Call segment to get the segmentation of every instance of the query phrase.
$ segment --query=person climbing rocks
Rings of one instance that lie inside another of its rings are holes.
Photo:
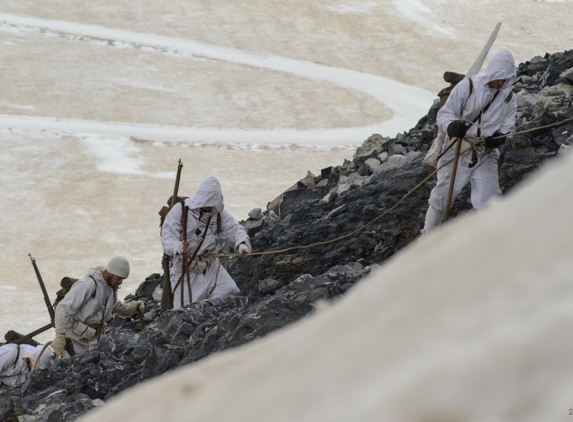
[[[517,108],[516,98],[510,90],[516,75],[515,61],[511,52],[505,49],[496,53],[492,58],[486,70],[456,84],[444,105],[437,114],[438,127],[448,133],[437,168],[454,159],[455,151],[455,143],[457,138],[463,139],[462,150],[469,149],[459,157],[451,200],[452,204],[464,187],[470,182],[472,207],[482,209],[492,197],[498,197],[502,195],[499,184],[498,167],[499,152],[497,148],[505,142],[507,135],[515,130],[515,119]],[[453,165],[452,161],[437,172],[437,182],[430,195],[429,204],[422,234],[441,224],[446,208]],[[485,138],[485,142],[475,145],[478,137]]]
[[[224,208],[222,191],[219,181],[214,177],[209,177],[202,181],[196,193],[191,197],[175,205],[166,216],[162,228],[161,241],[164,252],[170,257],[170,278],[173,302],[173,307],[176,308],[205,299],[216,299],[238,294],[239,290],[235,282],[228,273],[220,264],[218,258],[209,255],[208,251],[214,251],[218,242],[224,242],[237,253],[243,257],[251,253],[250,239],[245,230]]]
[[[51,346],[58,357],[65,357],[66,339],[70,339],[76,354],[86,352],[91,345],[96,343],[105,335],[106,321],[111,320],[113,313],[126,314],[133,314],[144,311],[143,301],[136,300],[125,303],[117,300],[117,291],[128,276],[130,271],[129,263],[125,257],[117,256],[111,259],[105,268],[95,266],[90,268],[85,276],[73,284],[69,291],[59,303],[55,310],[55,328],[56,334]]]

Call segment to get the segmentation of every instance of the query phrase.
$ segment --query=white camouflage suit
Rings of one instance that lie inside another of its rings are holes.
[[[228,244],[231,248],[236,249],[242,242],[251,250],[250,240],[245,230],[228,212],[224,211],[223,197],[220,184],[216,178],[210,177],[202,181],[197,192],[191,197],[184,201],[184,205],[189,207],[189,212],[187,216],[187,225],[188,259],[194,254],[204,235],[207,221],[211,217],[205,238],[198,251],[194,261],[202,261],[200,265],[191,265],[189,271],[193,303],[204,299],[215,299],[237,294],[239,290],[236,284],[226,270],[220,266],[217,258],[202,256],[207,251],[215,251],[218,241],[222,241]],[[181,308],[181,287],[183,287],[183,305],[189,304],[187,276],[178,284],[182,271],[182,203],[177,203],[166,216],[162,228],[161,241],[164,252],[171,257],[170,264],[170,277],[174,308]],[[211,213],[206,213],[200,210],[201,207],[212,207]],[[220,227],[218,227],[217,217],[220,213]]]
[[[472,122],[493,98],[498,90],[488,87],[488,82],[501,79],[506,80],[488,109],[482,116],[480,121],[476,121],[468,130],[464,140],[473,145],[479,129],[481,137],[492,136],[495,132],[510,133],[515,130],[515,119],[517,108],[515,96],[509,97],[511,86],[515,78],[516,70],[514,58],[508,50],[501,50],[494,55],[485,71],[471,77],[473,84],[471,95],[469,82],[466,78],[454,87],[446,103],[439,111],[437,117],[438,127],[446,133],[449,125],[456,120]],[[472,149],[460,156],[452,196],[452,204],[463,188],[469,183],[471,184],[471,201],[474,208],[479,209],[483,208],[491,197],[501,196],[498,175],[498,161],[500,154],[498,149],[480,149],[476,147],[477,162],[473,167],[469,167],[472,157]],[[451,162],[437,172],[437,183],[431,193],[429,200],[430,207],[426,216],[425,231],[439,224],[447,205],[447,199],[453,165]],[[455,145],[450,147],[438,162],[438,168],[455,156]],[[454,141],[446,136],[443,149],[445,150]]]
[[[103,267],[91,267],[83,278],[74,283],[69,291],[57,306],[55,312],[55,330],[57,334],[62,334],[73,340],[75,353],[83,353],[88,349],[90,344],[97,343],[100,325],[103,317],[104,322],[112,318],[112,314],[122,310],[118,309],[124,304],[117,301],[117,292],[107,284],[102,275]],[[102,336],[106,333],[102,332]]]
[[[19,345],[13,344],[5,344],[0,347],[0,392],[5,388],[17,387],[27,381],[31,375],[31,367],[36,361],[41,352],[40,362],[39,367],[46,367],[54,357],[54,351],[48,346],[42,353],[43,345],[34,346],[26,344]]]

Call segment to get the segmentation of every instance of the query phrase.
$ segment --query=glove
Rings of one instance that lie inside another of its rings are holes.
[[[447,133],[450,138],[464,138],[466,133],[471,125],[468,123],[460,120],[456,120],[449,124],[448,128],[447,129]]]
[[[245,256],[249,254],[251,252],[249,247],[244,243],[241,243],[238,248],[238,251],[241,256]]]
[[[143,302],[139,300],[135,300],[127,303],[124,303],[124,308],[126,313],[129,314],[135,314],[139,311],[143,312],[144,310],[144,306]]]
[[[498,131],[497,131],[491,136],[489,136],[485,138],[485,144],[487,148],[496,148],[503,144],[505,141],[507,137],[508,136]],[[496,138],[498,139],[493,139]]]
[[[56,356],[61,355],[64,353],[66,345],[66,336],[62,334],[57,334],[52,342],[51,346]]]

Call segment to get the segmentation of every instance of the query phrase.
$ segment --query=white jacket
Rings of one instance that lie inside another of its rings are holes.
[[[226,242],[231,248],[237,248],[239,244],[245,243],[251,251],[250,239],[245,230],[228,212],[224,211],[223,197],[220,185],[216,178],[210,177],[202,182],[196,194],[184,201],[184,205],[189,206],[189,212],[187,216],[187,240],[189,244],[188,257],[193,256],[205,233],[205,238],[196,255],[196,260],[204,261],[205,268],[198,272],[189,271],[189,280],[186,274],[182,286],[179,282],[182,274],[182,245],[183,235],[181,218],[182,214],[182,207],[180,203],[176,204],[167,215],[163,223],[161,239],[164,252],[172,258],[170,264],[170,278],[175,308],[181,307],[181,296],[183,296],[183,305],[206,299],[217,299],[237,294],[239,290],[234,281],[223,267],[219,267],[219,260],[202,256],[206,250],[215,251],[218,241]],[[212,207],[211,220],[208,215],[200,211],[200,207]],[[216,214],[220,214],[220,227],[218,227],[218,218]],[[189,294],[189,285],[192,291],[192,301]],[[205,229],[208,220],[210,226]]]
[[[15,344],[6,344],[0,347],[0,386],[15,387],[24,383],[31,374],[29,365],[33,365],[43,348],[43,345],[35,346],[24,344],[19,346]],[[54,353],[51,347],[47,347],[40,358],[40,363],[39,367],[47,366],[50,361],[54,358]],[[25,362],[29,358],[29,363]]]
[[[197,192],[191,197],[184,201],[184,205],[190,207],[187,222],[187,240],[189,244],[189,254],[192,255],[203,237],[205,226],[209,216],[200,211],[200,207],[212,207],[211,218],[205,238],[197,254],[198,258],[207,250],[214,251],[219,239],[234,249],[243,242],[251,249],[250,240],[244,228],[228,212],[224,211],[223,197],[220,185],[217,179],[213,177],[209,177],[202,182]],[[165,253],[173,257],[181,262],[180,256],[176,253],[183,239],[181,218],[182,214],[182,206],[179,202],[170,211],[165,218],[162,228],[161,242]],[[220,229],[218,232],[217,213],[220,213]]]
[[[437,117],[438,127],[446,133],[449,124],[456,120],[471,122],[478,116],[480,111],[488,104],[498,91],[488,87],[487,83],[494,80],[502,79],[506,80],[499,93],[487,111],[482,115],[481,124],[477,122],[470,127],[466,135],[470,142],[477,136],[478,126],[481,131],[480,136],[484,137],[493,135],[497,131],[508,133],[515,131],[515,117],[517,109],[517,102],[514,94],[511,99],[507,100],[512,85],[516,75],[515,61],[511,53],[507,50],[501,50],[494,55],[485,71],[472,77],[473,91],[470,96],[469,80],[465,79],[454,87],[446,103],[439,111]],[[450,145],[448,141],[443,145]]]
[[[57,334],[64,334],[69,338],[92,343],[97,341],[97,334],[85,329],[84,325],[97,329],[100,325],[102,320],[107,321],[111,318],[117,303],[117,292],[104,281],[101,267],[91,267],[85,276],[72,285],[71,289],[57,306],[55,312],[55,329]]]

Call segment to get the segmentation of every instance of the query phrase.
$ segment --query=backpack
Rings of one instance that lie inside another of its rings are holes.
[[[78,281],[78,279],[69,277],[63,277],[60,283],[61,289],[55,293],[57,297],[53,305],[54,310],[58,304],[62,301],[65,296],[70,290],[73,285]],[[96,288],[92,295],[92,299],[94,299],[96,294],[97,288],[97,283],[95,279],[91,276],[89,276],[94,282]]]

